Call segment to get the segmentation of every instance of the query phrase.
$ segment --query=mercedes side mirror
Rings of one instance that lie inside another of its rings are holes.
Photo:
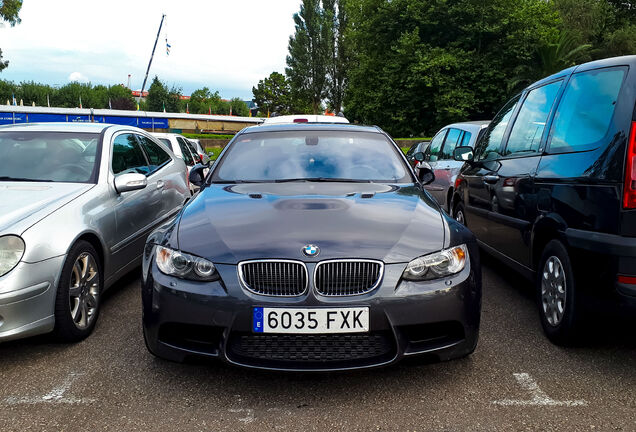
[[[189,178],[189,182],[197,186],[201,186],[203,184],[205,176],[204,175],[204,169],[209,167],[203,164],[199,163],[195,165],[190,169]]]
[[[144,174],[136,173],[124,173],[126,174],[121,174],[115,177],[114,186],[116,190],[119,194],[130,191],[139,190],[145,188],[147,185],[147,179]]]
[[[474,159],[473,148],[468,146],[461,146],[455,148],[453,152],[453,157],[455,161],[466,162],[472,162]]]
[[[431,183],[435,180],[435,176],[433,171],[430,165],[426,162],[419,162],[416,167],[417,171],[417,176],[420,181],[424,186]]]

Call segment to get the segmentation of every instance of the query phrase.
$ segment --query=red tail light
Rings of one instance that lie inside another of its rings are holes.
[[[623,276],[619,275],[618,278],[617,277],[619,283],[629,284],[633,284],[636,285],[636,277],[627,276]]]
[[[636,122],[632,122],[632,124],[628,144],[626,166],[625,180],[623,202],[623,207],[626,209],[636,209]]]
[[[460,185],[462,181],[462,178],[459,176],[458,175],[455,181],[454,188],[456,191],[457,189]]]
[[[308,119],[306,118],[297,118],[292,121],[295,123],[308,123]]]

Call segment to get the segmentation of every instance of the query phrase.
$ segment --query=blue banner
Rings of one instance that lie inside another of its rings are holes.
[[[153,120],[152,118],[144,117],[139,117],[139,120],[138,127],[143,128],[147,128],[149,129],[153,127]]]
[[[154,128],[158,128],[167,129],[169,128],[169,123],[167,118],[153,118]]]
[[[13,113],[11,112],[7,113],[0,113],[0,124],[3,125],[9,124],[13,124]]]
[[[115,124],[120,125],[135,126],[136,127],[138,123],[137,121],[137,117],[131,117],[109,116],[104,116],[104,122],[107,123]]]
[[[68,115],[68,122],[89,122],[91,121],[89,116],[87,115]]]
[[[27,114],[25,113],[14,113],[14,123],[26,123],[27,121]]]
[[[68,117],[64,114],[57,114],[35,113],[28,114],[28,119],[29,123],[42,122],[66,122]]]

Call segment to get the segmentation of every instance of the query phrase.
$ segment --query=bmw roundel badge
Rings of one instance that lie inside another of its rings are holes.
[[[320,250],[318,246],[311,244],[307,244],[309,245],[305,245],[302,249],[303,254],[306,256],[311,257],[316,256],[319,254]]]

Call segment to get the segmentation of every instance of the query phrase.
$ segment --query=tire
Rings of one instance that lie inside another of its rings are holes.
[[[55,320],[54,335],[60,342],[77,342],[85,338],[92,333],[98,318],[100,309],[100,300],[103,284],[103,278],[102,267],[96,250],[90,243],[80,240],[71,248],[64,264],[58,285],[55,306]]]
[[[458,222],[465,226],[467,226],[466,221],[465,210],[464,206],[462,202],[458,202],[453,208],[453,218]]]
[[[569,255],[565,246],[559,240],[551,240],[544,248],[537,270],[536,287],[537,300],[542,327],[549,340],[558,345],[570,345],[576,342],[583,312],[576,290],[576,283]]]

